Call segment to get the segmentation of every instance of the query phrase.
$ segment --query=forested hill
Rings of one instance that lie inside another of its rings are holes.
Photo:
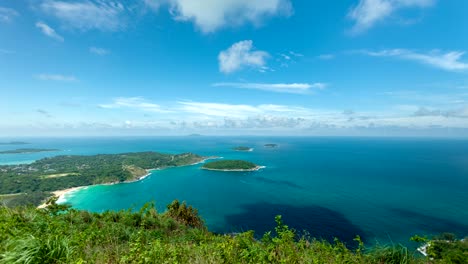
[[[146,174],[148,169],[163,168],[167,167],[187,165],[202,161],[205,157],[190,153],[179,154],[175,155],[152,152],[140,152],[136,153],[108,154],[103,154],[88,156],[58,156],[39,160],[31,164],[13,165],[0,166],[0,200],[9,205],[15,205],[30,204],[37,205],[53,191],[74,187],[105,183],[122,182],[135,180]]]

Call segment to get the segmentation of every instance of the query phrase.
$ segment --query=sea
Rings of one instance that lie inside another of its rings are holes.
[[[238,159],[250,161],[265,167],[257,172],[224,172],[201,170],[202,164],[151,171],[149,176],[138,182],[91,186],[68,194],[59,202],[71,204],[74,208],[99,212],[110,210],[139,210],[145,203],[154,202],[159,212],[164,212],[167,204],[176,199],[197,208],[210,231],[218,233],[235,233],[254,229],[257,238],[275,228],[275,215],[281,215],[285,223],[302,235],[330,241],[337,238],[351,246],[355,243],[354,239],[358,234],[367,245],[384,244],[399,244],[414,246],[409,240],[412,235],[434,235],[444,232],[454,233],[461,238],[468,235],[468,139],[412,138],[299,137],[225,137],[187,136],[183,137],[127,137],[95,138],[34,138],[10,139],[31,142],[24,146],[1,145],[0,150],[14,149],[23,147],[60,149],[60,151],[22,154],[0,154],[0,164],[30,163],[41,158],[59,155],[85,155],[147,151],[153,151],[172,154],[190,152],[206,156],[217,156],[223,159]],[[254,149],[250,152],[240,152],[232,149],[238,146],[246,146]],[[278,145],[272,148],[263,146],[270,143]]]

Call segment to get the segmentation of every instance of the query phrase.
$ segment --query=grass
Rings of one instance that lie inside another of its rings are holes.
[[[138,211],[126,210],[117,212],[111,211],[96,213],[71,209],[64,205],[58,205],[53,198],[46,209],[36,209],[32,207],[20,207],[14,208],[0,207],[0,264],[7,263],[376,263],[458,263],[448,262],[443,259],[430,260],[415,255],[403,246],[380,246],[367,251],[360,237],[355,237],[360,246],[356,249],[349,249],[337,239],[334,243],[305,237],[298,239],[294,231],[283,222],[280,215],[275,218],[276,228],[264,234],[261,239],[255,239],[254,232],[250,231],[234,235],[215,234],[208,231],[198,214],[197,210],[183,203],[175,201],[169,205],[167,211],[161,213],[156,210],[154,204],[147,204]],[[451,250],[451,260],[456,259],[453,255],[455,251]],[[458,254],[466,254],[466,250]]]

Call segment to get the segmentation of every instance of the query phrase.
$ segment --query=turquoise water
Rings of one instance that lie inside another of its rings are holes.
[[[0,163],[12,163],[25,162],[48,156],[76,154],[114,153],[150,150],[169,153],[192,152],[203,155],[215,155],[230,159],[245,159],[267,167],[257,172],[217,172],[201,170],[199,165],[154,171],[150,176],[139,182],[104,186],[94,186],[72,193],[65,198],[76,208],[97,211],[139,208],[146,202],[155,201],[160,212],[174,199],[184,200],[197,208],[211,230],[217,232],[232,232],[253,229],[260,234],[274,227],[274,215],[281,214],[287,224],[299,230],[306,230],[313,236],[329,239],[337,237],[349,243],[359,233],[368,244],[390,242],[408,244],[409,237],[415,234],[436,234],[442,232],[452,232],[462,236],[468,235],[468,140],[424,139],[338,138],[189,137],[170,137],[166,138],[105,138],[69,139],[29,139],[32,144],[26,147],[58,148],[64,151],[29,154],[0,155]],[[239,145],[254,147],[254,152],[237,152],[230,150]],[[264,143],[278,143],[279,148],[264,148]],[[0,146],[0,149],[14,149],[16,146]]]

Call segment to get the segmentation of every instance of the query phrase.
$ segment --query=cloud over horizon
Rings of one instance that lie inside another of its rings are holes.
[[[313,84],[307,83],[246,83],[238,82],[234,83],[215,83],[211,86],[218,87],[230,87],[246,89],[251,89],[262,90],[266,91],[283,93],[304,94],[310,92],[311,89],[324,89],[328,86],[324,83],[311,83]]]

